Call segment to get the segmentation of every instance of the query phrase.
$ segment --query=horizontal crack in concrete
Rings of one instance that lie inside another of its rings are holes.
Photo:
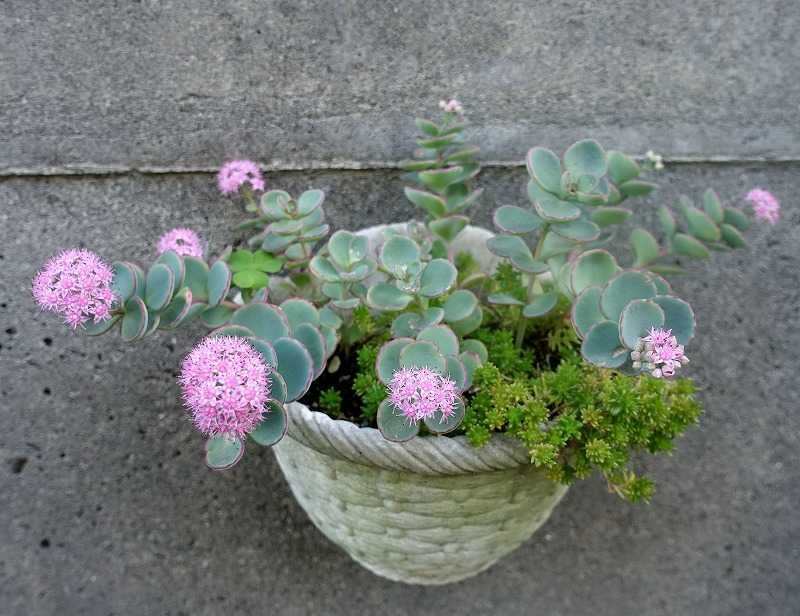
[[[217,172],[218,166],[187,166],[175,165],[171,166],[147,165],[109,165],[82,163],[83,164],[34,167],[8,167],[0,170],[0,178],[33,177],[84,176],[113,176],[134,174],[149,175],[212,174]],[[262,165],[262,169],[267,172],[307,171],[398,170],[400,163],[389,161],[370,161],[336,160],[334,161],[311,161],[303,163],[289,163],[279,162]],[[800,163],[800,157],[743,157],[719,155],[717,156],[677,156],[664,159],[665,164],[726,164],[735,165],[758,164],[791,164]],[[525,161],[512,161],[490,160],[481,162],[483,167],[494,168],[515,168],[525,166]],[[637,160],[645,160],[641,155]]]

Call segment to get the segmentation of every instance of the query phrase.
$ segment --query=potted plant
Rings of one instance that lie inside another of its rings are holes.
[[[463,110],[457,101],[442,102],[438,122],[418,118],[417,158],[401,163],[410,181],[404,195],[423,211],[423,221],[331,233],[323,212],[324,192],[310,189],[295,198],[282,190],[266,190],[260,168],[250,161],[229,161],[217,175],[221,192],[241,199],[251,218],[237,227],[244,240],[210,259],[201,238],[190,229],[172,229],[157,242],[157,258],[145,269],[129,261],[107,262],[88,250],[68,250],[51,259],[33,280],[33,294],[43,309],[60,313],[69,326],[92,336],[115,331],[128,343],[199,320],[210,331],[185,358],[179,379],[186,407],[205,441],[205,463],[221,472],[240,462],[247,444],[271,446],[294,494],[321,531],[367,568],[390,579],[419,584],[442,584],[473,576],[522,543],[546,520],[571,483],[598,471],[605,476],[610,490],[631,501],[648,501],[654,483],[632,470],[631,454],[664,452],[701,415],[691,380],[680,377],[696,327],[691,305],[673,293],[667,278],[683,271],[676,261],[744,247],[748,215],[706,190],[699,208],[688,199],[658,209],[659,237],[644,228],[633,228],[626,241],[633,259],[624,267],[614,255],[620,226],[634,214],[631,204],[656,187],[642,176],[664,166],[652,152],[643,163],[589,139],[571,145],[561,157],[540,146],[528,151],[527,205],[503,205],[494,211],[496,233],[472,226],[466,213],[486,201],[476,184],[478,147],[465,146]],[[758,188],[747,195],[757,217],[776,223],[780,206],[771,194]]]

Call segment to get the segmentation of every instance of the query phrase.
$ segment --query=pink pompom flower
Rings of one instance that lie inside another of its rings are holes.
[[[773,225],[778,222],[780,214],[780,204],[776,197],[770,192],[760,188],[754,188],[747,193],[746,200],[752,204],[756,217],[766,220]]]
[[[270,367],[263,358],[244,338],[231,336],[219,336],[204,338],[184,360],[179,381],[182,387],[184,402],[190,411],[196,427],[205,435],[241,439],[256,428],[263,418],[271,390]]]
[[[457,99],[452,99],[448,101],[442,100],[439,103],[439,108],[443,111],[447,113],[452,113],[463,114],[463,106]]]
[[[454,381],[427,368],[402,368],[395,371],[388,388],[390,402],[412,423],[432,417],[438,410],[445,419],[454,413],[454,407],[458,393]]]
[[[265,186],[261,170],[257,164],[249,160],[232,160],[223,164],[219,171],[217,176],[218,188],[224,194],[232,194],[237,192],[243,184],[249,183],[253,190],[263,191]]]
[[[74,329],[91,320],[95,323],[99,323],[109,318],[116,298],[111,286],[113,281],[113,270],[96,253],[83,249],[71,249],[63,252],[47,261],[43,268],[33,277],[32,292],[41,309],[61,314],[68,325]]]
[[[674,376],[676,369],[689,362],[684,352],[684,346],[679,344],[676,338],[670,330],[651,328],[647,336],[638,341],[635,349],[631,354],[634,368],[645,368],[651,372],[652,376],[659,378],[670,377]]]
[[[186,228],[174,228],[160,237],[157,246],[157,250],[158,254],[162,254],[170,249],[181,256],[190,256],[198,258],[202,258],[204,253],[204,246],[200,237],[193,231]]]

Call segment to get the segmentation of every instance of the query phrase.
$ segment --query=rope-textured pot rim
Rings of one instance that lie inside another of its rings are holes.
[[[464,436],[429,436],[417,437],[403,443],[397,443],[386,440],[375,428],[361,427],[349,421],[335,420],[323,413],[310,410],[306,405],[296,402],[287,405],[289,418],[288,437],[319,452],[352,462],[385,470],[407,472],[431,476],[458,475],[506,470],[530,464],[529,454],[521,443],[503,434],[494,434],[487,444],[481,447],[472,446]]]

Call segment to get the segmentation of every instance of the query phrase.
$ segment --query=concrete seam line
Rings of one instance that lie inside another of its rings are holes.
[[[149,175],[212,174],[217,172],[218,167],[206,166],[168,166],[148,165],[134,166],[82,163],[72,165],[32,167],[9,167],[0,169],[0,178],[68,176],[109,176],[134,174]],[[262,166],[263,171],[270,172],[303,171],[307,172],[324,171],[399,170],[399,162],[387,161],[368,161],[338,160],[336,161],[310,161],[303,163],[270,163]],[[800,157],[743,157],[720,155],[718,156],[679,156],[664,158],[665,164],[718,164],[735,165],[758,164],[791,164],[800,163]],[[517,168],[526,166],[524,161],[480,160],[484,168]],[[637,160],[645,160],[644,156],[637,156]]]

